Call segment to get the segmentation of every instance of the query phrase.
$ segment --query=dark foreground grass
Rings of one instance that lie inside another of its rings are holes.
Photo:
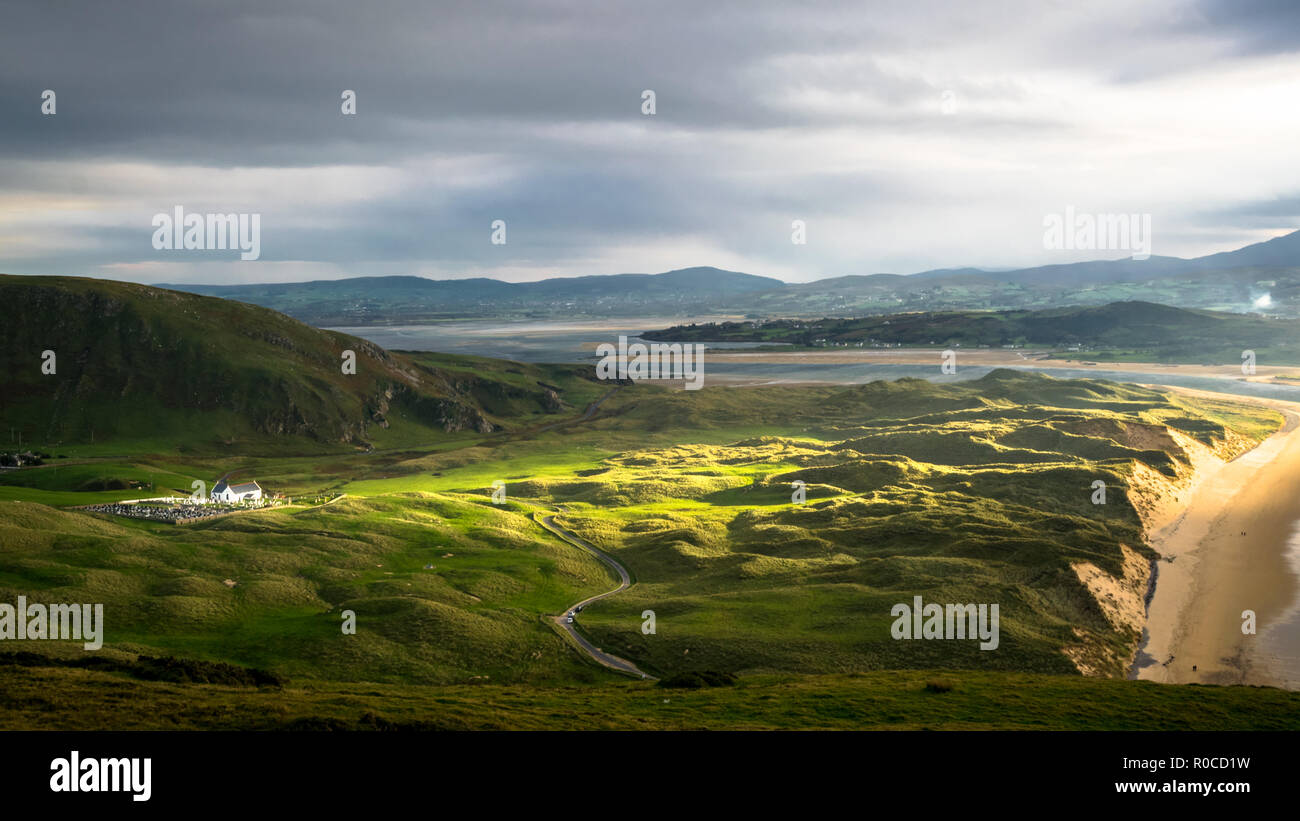
[[[117,673],[50,667],[0,667],[0,730],[606,730],[881,730],[1300,730],[1300,694],[1270,688],[1175,685],[1035,674],[916,671],[892,671],[830,676],[743,679],[736,686],[669,690],[642,681],[585,686],[462,685],[445,687],[293,681],[282,689],[183,684],[137,680]]]

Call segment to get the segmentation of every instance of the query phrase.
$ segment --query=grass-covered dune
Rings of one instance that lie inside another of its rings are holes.
[[[103,603],[104,649],[90,653],[73,641],[29,640],[0,648],[35,655],[0,667],[9,705],[3,726],[77,725],[68,704],[103,705],[98,726],[533,726],[1134,726],[1148,707],[1178,726],[1242,726],[1249,701],[1275,706],[1284,725],[1295,714],[1291,696],[1079,681],[1122,676],[1137,644],[1152,557],[1143,526],[1203,459],[1234,457],[1279,428],[1281,416],[1259,407],[1120,384],[1001,370],[975,381],[943,385],[912,379],[862,385],[688,390],[598,382],[589,369],[382,350],[248,305],[137,286],[81,280],[0,278],[0,294],[15,311],[0,333],[0,364],[15,376],[0,408],[0,423],[49,456],[44,465],[0,472],[0,601]],[[86,511],[90,503],[181,493],[233,470],[295,503],[177,525]],[[635,584],[584,609],[578,628],[599,646],[666,680],[740,680],[738,685],[671,695],[595,666],[548,618],[616,584],[608,567],[537,523],[553,513],[556,522],[618,558]],[[999,646],[981,651],[976,640],[895,640],[894,605],[925,603],[999,605]],[[1029,708],[1005,720],[987,718],[1020,686],[1030,689]],[[273,690],[220,684],[246,667],[248,681],[288,681]],[[337,368],[341,346],[358,351],[357,381]],[[1115,698],[1116,710],[1085,717],[1078,703]],[[120,690],[140,702],[105,719]],[[948,671],[953,684],[927,688],[926,671]],[[1212,707],[1203,720],[1180,719],[1190,702]],[[41,352],[57,351],[57,374],[41,374]],[[643,633],[645,611],[654,611],[656,630]]]
[[[1277,413],[1216,400],[1195,400],[1133,386],[999,370],[976,382],[941,386],[912,379],[829,391],[808,408],[798,434],[757,436],[726,443],[672,444],[621,452],[579,475],[523,481],[516,496],[562,510],[556,521],[617,556],[638,578],[632,590],[592,606],[581,622],[596,643],[664,675],[685,670],[841,672],[941,666],[1122,676],[1139,640],[1152,554],[1145,543],[1144,516],[1186,482],[1198,457],[1232,458],[1279,426]],[[899,641],[891,637],[892,607],[919,596],[926,602],[999,604],[1002,643],[992,652],[972,641]],[[628,416],[673,419],[717,418],[706,392],[662,396],[627,409]],[[783,397],[758,390],[748,398],[750,416],[768,417]],[[647,609],[655,612],[657,632],[637,630]],[[804,483],[806,503],[791,501],[794,482]],[[1096,504],[1096,481],[1106,485],[1105,504]]]
[[[153,477],[158,487],[186,488],[191,477],[215,476],[231,462],[220,457],[84,456],[0,475],[0,600],[103,601],[107,624],[104,654],[174,656],[257,667],[294,680],[417,683],[609,681],[615,676],[589,664],[543,617],[615,584],[606,568],[537,525],[532,514],[554,511],[558,522],[615,555],[635,576],[633,588],[588,607],[578,622],[597,644],[663,676],[702,671],[752,675],[939,668],[1120,675],[1134,648],[1150,556],[1142,531],[1144,509],[1187,478],[1194,454],[1234,455],[1277,428],[1277,414],[1224,400],[1195,399],[1132,386],[1000,370],[976,382],[940,386],[916,379],[843,388],[670,391],[646,385],[626,386],[588,420],[572,411],[559,426],[361,453],[240,457],[241,470],[299,503],[180,526],[87,513],[74,507],[104,497],[103,480]],[[1000,604],[999,649],[981,652],[972,641],[901,641],[890,638],[891,608],[918,595],[927,602]],[[21,648],[75,657],[82,651],[65,643],[43,642]],[[355,636],[340,630],[344,609],[358,616]],[[641,632],[643,611],[656,612],[657,632]],[[1106,505],[1091,502],[1097,479],[1107,483]],[[503,505],[489,499],[495,480],[507,488]],[[791,501],[795,481],[806,486],[806,503]],[[1115,592],[1097,588],[1098,573],[1114,582]],[[312,501],[339,493],[346,496],[325,506]]]

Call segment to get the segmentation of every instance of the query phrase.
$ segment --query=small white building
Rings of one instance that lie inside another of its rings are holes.
[[[254,481],[235,484],[230,484],[226,477],[222,477],[213,488],[210,494],[211,501],[227,503],[248,502],[256,502],[262,500],[263,492],[259,485]]]

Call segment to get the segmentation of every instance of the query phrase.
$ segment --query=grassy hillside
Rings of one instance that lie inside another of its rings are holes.
[[[391,353],[361,339],[318,329],[254,305],[123,283],[64,277],[0,277],[0,297],[8,312],[0,330],[0,366],[8,376],[0,425],[16,449],[20,433],[25,446],[62,451],[73,445],[131,441],[151,450],[228,450],[251,445],[283,449],[352,446],[480,434],[529,423],[528,416],[578,411],[601,392],[588,369],[528,366],[458,357],[432,364],[418,356]],[[45,351],[54,351],[55,373],[46,375],[41,368]],[[343,373],[344,351],[355,352],[355,373]]]
[[[89,654],[76,641],[27,641],[3,650],[35,654],[0,664],[9,699],[32,696],[4,720],[18,728],[43,718],[72,727],[68,705],[84,698],[91,716],[125,686],[149,707],[113,716],[118,726],[597,726],[1132,726],[1142,721],[1119,708],[1095,720],[1051,715],[1102,692],[1077,685],[1078,673],[1120,678],[1136,645],[1150,563],[1141,517],[1156,497],[1185,483],[1194,453],[1234,456],[1279,427],[1278,413],[1229,401],[1193,399],[1135,386],[1000,370],[979,380],[945,385],[912,379],[853,386],[676,391],[648,384],[610,386],[575,366],[534,366],[464,357],[371,350],[358,364],[377,372],[368,382],[334,382],[314,344],[348,342],[253,307],[150,289],[72,281],[28,284],[28,318],[4,332],[34,356],[3,421],[53,429],[135,408],[148,427],[99,427],[94,443],[66,438],[46,465],[0,472],[0,601],[100,602],[105,610],[104,648]],[[583,610],[578,627],[597,644],[660,676],[736,674],[740,685],[678,695],[635,685],[590,662],[547,617],[616,583],[608,567],[538,525],[542,513],[619,558],[636,584]],[[79,509],[93,502],[179,491],[233,470],[296,503],[177,525]],[[999,648],[981,652],[973,641],[902,641],[891,638],[892,606],[916,596],[932,603],[997,603],[1002,611]],[[1247,701],[1274,704],[1289,723],[1291,697],[1198,694],[1116,682],[1116,704],[1156,708],[1176,726],[1243,726]],[[275,419],[279,390],[301,398],[305,429],[248,425],[223,442],[210,433],[230,396],[242,403],[248,420]],[[49,377],[40,376],[38,307],[57,333],[90,346]],[[366,402],[372,389],[389,403],[365,428],[367,448],[328,436]],[[988,719],[1012,680],[1034,689],[1030,710],[1006,719]],[[159,356],[153,345],[182,349],[188,372],[134,374]],[[456,431],[431,407],[451,401],[492,425]],[[224,665],[257,669],[249,681],[289,680],[282,690],[232,686],[243,679]],[[1189,703],[1214,706],[1202,720],[1180,718]],[[656,612],[656,633],[641,632],[643,611]],[[1090,499],[1099,478],[1109,489],[1104,506]],[[664,703],[692,705],[709,713],[661,711]],[[356,634],[342,632],[345,610],[356,616]],[[807,487],[806,503],[790,497],[796,480]]]
[[[1115,621],[1074,570],[1086,562],[1119,579],[1145,571],[1145,549],[1130,479],[1133,465],[1180,482],[1194,445],[1232,454],[1277,426],[1277,414],[1221,401],[1193,401],[1127,385],[1000,371],[975,382],[945,386],[913,379],[847,388],[673,391],[642,385],[623,388],[591,419],[532,433],[500,433],[434,448],[396,448],[354,455],[243,456],[234,464],[264,485],[309,504],[224,517],[181,527],[67,509],[100,498],[86,477],[151,476],[183,488],[233,463],[219,456],[74,459],[6,474],[0,486],[0,601],[21,595],[106,603],[109,652],[173,655],[254,666],[294,678],[415,682],[603,680],[612,676],[589,666],[542,619],[614,583],[606,569],[533,523],[533,512],[558,512],[558,521],[618,556],[638,580],[633,589],[589,607],[579,621],[596,643],[662,675],[711,669],[742,674],[924,668],[1121,673],[1137,637],[1131,624]],[[990,653],[960,641],[900,642],[889,638],[890,607],[915,595],[941,602],[998,602],[1002,608],[1001,647]],[[339,625],[344,608],[358,614],[358,635],[342,636]],[[1110,487],[1107,505],[1091,505],[1091,483],[1100,478]],[[658,634],[640,632],[642,610],[657,611]],[[790,482],[806,482],[808,504],[792,504]],[[488,498],[497,479],[507,487],[504,505]],[[309,500],[341,492],[347,497],[320,508]]]
[[[1082,348],[1096,358],[1135,358],[1161,362],[1240,364],[1242,350],[1254,350],[1259,360],[1277,364],[1300,363],[1300,334],[1294,321],[1239,314],[1183,309],[1146,302],[1122,302],[1096,307],[1077,307],[1032,311],[961,311],[909,313],[846,319],[749,321],[681,326],[643,334],[648,339],[675,341],[733,341],[786,343],[811,347],[846,345],[869,347],[896,346],[930,346],[975,348],[1026,345],[1059,349]]]
[[[104,658],[139,653],[209,659],[268,669],[278,674],[336,680],[460,682],[479,677],[496,681],[591,678],[581,660],[538,617],[610,586],[608,573],[596,560],[549,537],[521,513],[476,500],[425,493],[340,500],[327,506],[285,508],[225,517],[185,526],[58,510],[30,502],[0,502],[0,538],[6,546],[0,565],[0,600],[89,601],[104,603],[108,630]],[[357,635],[343,636],[341,613],[349,609],[357,615]],[[55,652],[68,648],[60,642],[27,642],[22,649]]]
[[[808,424],[797,434],[758,436],[721,445],[679,443],[624,452],[579,475],[521,482],[516,495],[563,508],[557,521],[612,553],[636,572],[638,584],[624,595],[595,604],[580,620],[595,642],[662,674],[691,670],[832,672],[955,665],[972,668],[1122,674],[1137,643],[1148,568],[1139,509],[1187,478],[1192,449],[1203,448],[1231,457],[1277,427],[1281,418],[1269,410],[1232,414],[1232,403],[1193,403],[1154,391],[1086,380],[1062,381],[1034,374],[996,371],[978,382],[949,387],[910,379],[826,392],[799,419]],[[891,606],[918,595],[926,601],[1001,603],[1003,642],[996,652],[982,652],[973,643],[896,641],[890,637]],[[1128,620],[1107,611],[1077,573],[1087,563],[1128,586]],[[628,411],[654,418],[693,418],[688,407],[709,401],[705,390],[702,399],[679,393]],[[750,414],[764,414],[776,390],[750,395]],[[655,610],[659,631],[650,637],[637,630],[644,610]],[[1168,481],[1167,488],[1134,482],[1134,466]],[[1109,487],[1106,505],[1092,504],[1092,483],[1100,479]],[[806,482],[807,504],[791,503],[791,482]]]

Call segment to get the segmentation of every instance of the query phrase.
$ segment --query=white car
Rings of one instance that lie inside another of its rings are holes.
[[[566,623],[569,624],[573,624],[574,622],[574,617],[570,616],[566,618]]]

